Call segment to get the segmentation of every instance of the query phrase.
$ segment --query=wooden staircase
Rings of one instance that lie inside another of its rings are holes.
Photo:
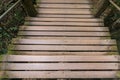
[[[41,0],[38,3],[39,8],[35,8],[37,9],[39,13],[37,17],[27,17],[24,25],[19,27],[21,28],[20,29],[18,35],[19,37],[14,39],[12,43],[12,48],[11,46],[10,52],[12,51],[13,55],[6,55],[3,60],[5,62],[3,67],[5,71],[5,76],[6,74],[9,79],[19,78],[24,79],[24,78],[33,79],[80,79],[84,78],[88,79],[99,78],[115,78],[119,77],[119,56],[117,56],[118,52],[116,44],[116,41],[111,39],[108,27],[105,27],[102,19],[96,18],[93,15],[92,11],[91,11],[93,8],[91,0]]]

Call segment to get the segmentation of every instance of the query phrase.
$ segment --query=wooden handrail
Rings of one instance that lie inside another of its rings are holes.
[[[110,3],[119,11],[120,11],[120,7],[118,5],[113,2],[113,0],[109,0]]]
[[[1,22],[3,21],[6,16],[7,15],[18,6],[21,2],[21,0],[19,0],[6,11],[0,16],[0,24],[1,26],[0,27],[7,33],[11,36],[15,36],[13,34],[8,32],[4,27],[4,26]]]
[[[28,13],[29,16],[33,17],[33,16],[36,16],[37,15],[37,12],[32,4],[32,1],[29,0],[23,0],[23,3],[25,7],[27,7],[26,9],[27,9]],[[9,8],[7,11],[4,12],[0,17],[0,22],[6,15],[9,14],[15,7],[18,6],[18,4],[20,4],[21,3],[21,0],[19,0]],[[29,9],[31,9],[32,11],[28,10],[27,8],[30,7]],[[29,2],[29,3],[28,3]],[[31,7],[30,6],[31,6]],[[32,9],[31,8],[32,8]],[[31,12],[32,12],[32,13]]]
[[[10,13],[17,5],[18,7],[18,5],[21,1],[22,0],[18,0],[17,2],[6,11],[0,16],[0,23],[2,21],[5,16],[6,18],[6,15]]]
[[[21,0],[23,1],[19,0],[18,1],[14,3],[11,7],[0,16],[0,27],[7,33],[11,36],[15,36],[11,33],[11,35],[5,28],[3,23],[2,25],[2,21],[4,21],[4,19],[5,19],[7,15],[10,15],[8,14],[12,11],[21,4],[22,4],[22,1],[25,8],[27,11],[28,15],[32,17],[37,15],[37,12],[34,7],[31,0]],[[9,1],[12,2],[14,0]],[[32,10],[31,8],[32,6]],[[30,8],[29,9],[29,7],[30,7]],[[30,12],[30,10],[31,10],[31,11]]]
[[[114,0],[101,0],[104,1],[102,5],[101,7],[100,5],[100,8],[98,10],[97,12],[96,10],[95,17],[100,17],[109,6],[110,4],[114,7],[119,11],[120,11],[120,7],[114,2],[112,1]]]

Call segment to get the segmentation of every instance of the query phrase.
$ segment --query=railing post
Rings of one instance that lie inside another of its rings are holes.
[[[32,0],[22,0],[24,6],[26,10],[28,15],[32,17],[35,17],[37,14],[37,12],[32,2]]]
[[[99,6],[99,5],[101,6],[97,8],[99,9],[95,9],[97,10],[95,14],[95,17],[100,17],[102,14],[107,8],[110,4],[109,0],[101,0],[98,2],[102,3],[102,5],[98,4],[96,5]]]

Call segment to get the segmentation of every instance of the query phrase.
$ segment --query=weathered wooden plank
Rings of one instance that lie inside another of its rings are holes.
[[[38,9],[38,13],[43,14],[43,13],[46,14],[46,13],[49,14],[47,13],[52,14],[92,14],[92,13],[90,9]]]
[[[13,49],[10,50],[23,50],[28,51],[26,50],[37,51],[117,51],[117,47],[115,46],[73,46],[59,45],[15,45]]]
[[[32,31],[19,31],[19,34],[17,35],[24,36],[56,36],[61,37],[59,36],[70,37],[74,37],[72,36],[77,37],[86,37],[84,36],[89,37],[91,36],[92,37],[100,36],[99,37],[103,36],[107,36],[106,37],[111,35],[107,32],[50,32],[46,31],[42,32]]]
[[[47,40],[43,39],[38,40],[34,39],[18,39],[20,40],[15,40],[14,39],[13,44],[29,44],[27,45],[32,44],[40,45],[43,44],[55,44],[60,45],[58,44],[63,44],[70,45],[68,44],[75,45],[116,45],[116,41],[114,40],[108,40],[110,39],[102,40],[63,40],[55,39],[51,39]]]
[[[70,56],[66,55],[61,55],[57,56],[58,55],[54,56],[56,55],[52,56],[45,55],[47,56],[43,55],[45,56],[41,55],[42,56],[34,55],[8,55],[3,57],[6,58],[2,60],[4,61],[13,62],[109,62],[107,63],[112,62],[118,62],[119,61],[118,57],[119,59],[119,56],[109,55],[93,56],[86,56],[72,55],[71,56],[69,55]],[[7,57],[7,61],[6,59]]]
[[[58,4],[63,3],[70,3],[68,4],[73,3],[74,4],[75,3],[80,4],[81,3],[85,3],[83,4],[87,3],[85,4],[91,3],[90,0],[74,0],[76,1],[70,0],[41,0],[37,2],[42,4],[43,3],[60,3]]]
[[[110,54],[114,55],[113,54],[117,55],[119,53],[117,52],[112,52],[114,51],[106,52],[108,51],[104,52],[106,51],[102,52],[98,51],[94,51],[90,52],[92,51],[81,52],[77,51],[78,52],[59,52],[61,51],[57,52],[51,52],[45,51],[47,52],[37,51],[13,51],[13,53],[21,55],[41,55],[39,56],[44,55],[53,55],[51,56],[55,55],[59,56],[57,55],[72,55],[76,56],[74,55],[79,56],[79,55],[82,56],[94,56],[98,55],[96,56],[107,55],[112,55]]]
[[[60,37],[56,36],[22,36],[22,38],[31,39],[47,39],[45,40],[52,39],[60,39],[69,40],[67,39],[71,40],[69,39],[77,40],[81,39],[82,40],[87,40],[85,39],[89,40],[88,39],[94,40],[98,40],[111,39],[110,35],[109,37],[99,36],[91,37],[93,36],[89,37],[91,36],[85,36],[87,37],[83,36],[85,37],[80,36],[82,37],[77,37],[73,36],[75,37],[72,37],[68,36],[70,37],[66,36],[58,36]]]
[[[26,25],[39,26],[80,26],[78,27],[82,26],[82,27],[86,26],[90,27],[91,26],[104,26],[104,24],[102,23],[96,23],[92,22],[94,23],[89,22],[88,21],[86,25],[86,22],[80,22],[82,23],[78,22],[32,22],[26,21],[25,24]]]
[[[68,15],[62,14],[38,14],[38,18],[39,17],[43,18],[41,17],[52,18],[50,17],[55,18],[63,18],[61,17],[66,18],[88,18],[86,19],[90,18],[94,18],[94,16],[92,15],[87,15],[83,14],[83,15],[78,14],[80,15],[76,15],[66,14]]]
[[[99,31],[98,32],[100,31],[103,32],[101,31],[106,32],[104,31],[108,32],[109,31],[107,27],[71,27],[65,26],[67,27],[62,26],[58,27],[60,26],[21,26],[19,30],[25,30],[30,31],[28,30],[35,31],[72,31],[70,32],[77,31],[97,31],[95,32]]]
[[[5,69],[8,70],[118,70],[118,63],[7,63],[7,65]]]
[[[103,20],[101,19],[96,19],[98,18],[92,19],[86,19],[72,18],[44,18],[34,17],[36,18],[31,17],[27,17],[26,20],[27,21],[32,21],[30,22],[35,21],[51,21],[52,23],[52,21],[56,22],[60,21],[61,22],[103,22]]]
[[[73,78],[116,78],[117,72],[118,71],[6,71],[6,75],[7,74],[9,78],[50,78],[48,79],[53,78],[70,78],[68,79]]]
[[[92,5],[90,4],[51,4],[47,3],[45,4],[41,4],[37,6],[40,8],[62,8],[64,9],[69,8],[67,9],[73,8],[77,8],[75,9],[80,8],[78,9],[82,8],[87,9],[85,8],[89,9],[87,8],[92,8]]]

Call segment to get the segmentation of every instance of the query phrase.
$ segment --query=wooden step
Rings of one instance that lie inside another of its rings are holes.
[[[60,37],[56,36],[19,36],[20,38],[33,39],[47,39],[45,40],[52,39],[58,39],[69,40],[67,39],[71,40],[69,39],[76,40],[80,40],[78,39],[83,40],[98,40],[111,39],[111,37],[109,36],[106,37],[104,36],[99,37],[101,36],[90,36],[92,37],[86,36],[77,37],[73,36],[74,37],[66,36],[58,36]]]
[[[34,55],[7,55],[6,57],[6,54],[3,58],[3,61],[11,62],[15,63],[13,62],[24,62],[22,63],[28,62],[32,62],[30,63],[34,62],[38,63],[43,62],[54,62],[52,63],[57,62],[69,62],[67,63],[72,62],[92,62],[93,63],[95,62],[102,63],[100,62],[105,63],[112,63],[110,62],[115,63],[119,62],[119,59],[120,57],[115,55],[108,55],[94,56],[80,56],[76,55],[72,56],[74,55],[70,56],[65,55],[55,56],[44,56],[40,55],[42,56]],[[7,57],[7,61],[6,59]]]
[[[18,55],[9,55],[4,57],[3,61],[6,61],[6,57],[7,59],[6,65],[7,65],[5,69],[7,70],[6,73],[8,76],[8,78],[50,78],[67,78],[71,79],[69,78],[115,78],[119,74],[117,70],[119,70],[118,61],[119,63],[119,56],[40,56]],[[14,71],[11,71],[12,70]]]
[[[83,26],[81,27],[88,26],[86,27],[95,26],[104,26],[104,24],[102,23],[95,23],[87,22],[87,25],[86,22],[80,22],[82,23],[78,22],[31,22],[27,21],[26,20],[25,25],[38,26]]]
[[[86,70],[94,70],[92,71],[97,70],[118,70],[118,63],[7,63],[6,70],[23,70],[38,71],[42,71],[43,70],[48,71],[48,70],[52,71],[53,69],[53,71],[57,70],[61,71],[62,69],[62,71],[67,70],[79,70],[77,71]]]
[[[68,27],[60,26],[21,26],[19,30],[22,31],[60,31],[69,32],[67,31],[76,32],[80,31],[78,32],[83,31],[87,31],[100,32],[108,32],[109,31],[107,27],[70,27],[66,26]]]
[[[70,3],[75,4],[88,4],[92,2],[89,0],[74,0],[76,1],[70,0],[39,0],[41,1],[38,0],[37,2],[42,4],[45,3],[59,3],[59,4],[63,3],[72,4]]]
[[[109,45],[107,46],[112,45],[116,45],[116,41],[114,40],[106,40],[108,39],[104,40],[66,40],[62,39],[64,40],[60,39],[62,40],[58,39],[48,39],[50,40],[43,39],[39,39],[41,40],[37,39],[38,40],[34,39],[17,39],[19,40],[15,39],[14,39],[12,43],[15,44],[20,44],[24,45],[22,44],[27,45],[31,45],[29,44],[34,45],[46,45],[44,44],[51,45],[89,45],[87,46],[92,45]]]
[[[82,18],[88,18],[86,19],[90,18],[94,18],[94,16],[92,15],[84,15],[86,14],[80,15],[81,14],[76,15],[66,14],[68,15],[62,14],[41,14],[41,13],[37,15],[37,17],[44,18],[79,18],[77,19]]]
[[[51,39],[47,39],[49,40],[43,39],[38,40],[34,39],[18,39],[20,40],[15,40],[14,39],[13,44],[17,46],[18,45],[22,48],[21,45],[22,45],[24,49],[25,49],[24,45],[26,46],[30,46],[34,45],[33,46],[38,48],[40,44],[42,48],[42,44],[44,47],[45,48],[49,47],[47,45],[51,46],[50,45],[52,46],[50,47],[56,47],[56,45],[62,46],[61,47],[61,49],[63,44],[63,48],[65,48],[64,45],[69,46],[74,48],[75,46],[79,47],[78,51],[77,49],[76,52],[66,52],[69,50],[59,50],[60,51],[60,52],[46,52],[49,51],[50,51],[52,50],[47,50],[43,52],[41,51],[43,50],[45,49],[39,49],[40,51],[36,50],[32,50],[33,48],[31,47],[28,51],[28,49],[24,50],[22,49],[22,51],[17,49],[15,52],[16,54],[20,54],[27,55],[25,54],[36,55],[100,55],[105,54],[103,55],[108,54],[117,54],[117,48],[115,48],[116,42],[117,41],[107,40],[64,40],[60,39],[62,40],[58,39],[59,40]],[[107,45],[109,49],[105,48],[107,49],[103,50],[105,52],[99,52],[102,50],[98,48],[97,50],[97,47],[103,47],[103,48],[107,47]],[[91,48],[95,48],[94,51],[93,49],[91,53],[91,50],[89,50],[89,46],[90,48],[91,49]],[[83,48],[87,48],[88,50],[85,50],[81,48],[83,45]],[[52,51],[58,51],[58,50],[55,50],[54,48]],[[29,52],[29,51],[31,48],[32,52]],[[69,51],[75,51],[71,49],[70,49]],[[45,44],[46,46],[46,47],[44,46]],[[85,51],[83,52],[80,51]],[[38,46],[35,46],[36,45]]]
[[[116,78],[117,74],[118,74],[117,71],[6,71],[6,73],[9,77],[10,78],[30,78],[28,79],[32,78],[36,78],[41,79],[39,78],[51,79],[56,78],[54,79],[59,78],[68,79],[72,78],[73,79],[74,78],[75,79],[79,78],[78,79],[82,78],[86,79],[87,78],[93,78],[91,79],[96,78]]]
[[[103,51],[103,52],[98,51],[94,51],[90,52],[92,51],[81,52],[77,51],[79,52],[75,51],[77,52],[66,52],[68,51],[64,52],[54,52],[50,51],[52,52],[44,51],[12,51],[10,52],[18,55],[52,55],[50,56],[55,55],[69,55],[67,56],[72,55],[76,56],[74,55],[79,56],[94,56],[99,55],[97,56],[106,55],[118,55],[118,52],[116,51],[109,51],[111,52],[107,51]]]
[[[78,9],[84,8],[85,9],[90,9],[91,8],[92,10],[92,5],[90,4],[53,4],[49,3],[43,4],[43,3],[39,5],[38,4],[38,8],[57,8],[70,9],[70,8],[73,9],[73,8]]]
[[[34,17],[36,18],[31,17],[27,17],[26,20],[27,21],[31,21],[31,22],[35,21],[38,22],[43,21],[50,22],[54,21],[52,22],[103,22],[103,20],[101,19],[95,19],[97,18],[89,19],[82,19],[76,18],[78,19],[74,18],[70,19],[72,18],[44,18]]]
[[[78,15],[83,14],[87,14],[85,15],[90,14],[92,15],[91,9],[38,9],[38,13],[43,14],[78,14],[76,15],[80,14]]]
[[[57,37],[62,37],[60,36],[65,37],[98,37],[96,36],[103,37],[101,36],[106,37],[110,37],[110,34],[107,32],[49,32],[43,31],[45,32],[35,31],[19,31],[19,34],[17,35],[22,36],[40,36],[38,37],[42,36],[46,36],[47,37],[51,36],[54,37],[52,36]]]
[[[88,46],[84,45],[86,46],[75,45],[77,46],[73,45],[14,45],[14,48],[10,50],[21,51],[19,50],[26,51],[64,51],[65,52],[70,51],[68,52],[73,51],[77,51],[81,52],[85,51],[83,52],[88,51],[92,51],[90,52],[95,51],[117,51],[117,46],[97,46],[99,45],[95,46],[90,46],[92,45]]]

